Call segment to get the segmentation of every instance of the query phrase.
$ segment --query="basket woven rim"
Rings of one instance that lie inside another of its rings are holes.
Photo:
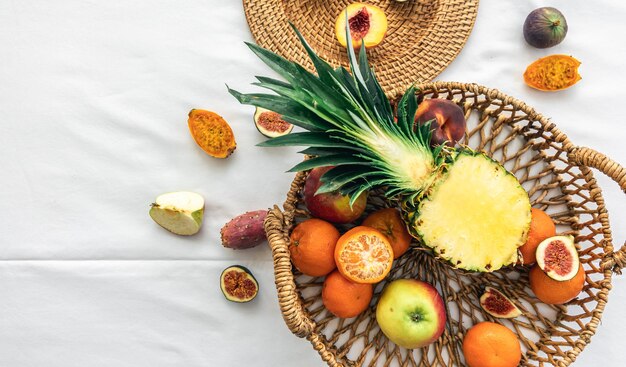
[[[458,55],[466,43],[474,26],[478,10],[479,0],[430,0],[401,2],[371,0],[367,2],[385,7],[390,26],[385,40],[375,49],[368,52],[368,56],[377,74],[377,78],[384,90],[388,93],[396,89],[405,89],[411,84],[429,82],[442,72]],[[318,54],[335,67],[340,65],[347,66],[346,51],[338,43],[334,37],[334,18],[349,2],[341,0],[317,0],[298,2],[283,0],[269,0],[265,1],[243,0],[245,16],[253,37],[258,44],[292,61],[299,63],[309,70],[313,70],[313,66],[288,23],[293,22]],[[332,23],[320,28],[320,18],[310,16],[313,11],[332,19]],[[404,42],[390,41],[396,34],[410,41]],[[426,13],[429,22],[420,23]],[[298,11],[294,11],[291,7],[298,7]],[[328,34],[332,28],[332,36]]]
[[[573,145],[566,135],[560,131],[546,118],[521,101],[506,95],[497,90],[474,84],[447,82],[424,83],[417,87],[423,91],[433,90],[445,93],[446,90],[460,89],[487,96],[492,99],[499,99],[504,103],[513,105],[527,114],[529,118],[540,123],[545,130],[553,134],[554,140],[562,144],[570,163],[579,167],[589,188],[592,199],[598,203],[599,222],[602,226],[604,256],[600,264],[600,272],[603,276],[597,298],[597,304],[590,319],[580,331],[580,337],[564,359],[558,361],[558,366],[563,367],[569,366],[584,349],[596,331],[601,319],[611,286],[612,272],[620,273],[620,269],[626,266],[626,243],[617,252],[613,251],[612,238],[606,210],[600,189],[596,182],[590,167],[597,168],[618,183],[623,192],[626,193],[626,170],[617,163],[605,156],[591,149]],[[288,229],[285,224],[290,225],[293,218],[286,218],[297,210],[291,198],[298,193],[305,177],[305,173],[299,173],[292,183],[287,200],[283,206],[284,212],[277,207],[270,211],[265,223],[268,240],[274,257],[275,278],[281,312],[288,327],[297,336],[307,338],[329,366],[353,366],[338,361],[331,346],[327,344],[324,337],[315,331],[315,321],[309,318],[304,308],[294,279],[288,247]]]

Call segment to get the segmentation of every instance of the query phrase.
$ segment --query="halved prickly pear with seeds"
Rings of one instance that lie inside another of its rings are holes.
[[[258,210],[245,213],[235,217],[223,226],[220,232],[223,246],[228,248],[237,249],[245,249],[254,247],[262,243],[266,238],[264,227],[264,223],[268,210]]]
[[[572,236],[553,236],[542,241],[537,248],[536,252],[537,264],[550,278],[559,281],[566,281],[572,279],[577,273],[579,269],[579,256]]]
[[[520,316],[522,313],[518,307],[507,297],[497,289],[487,286],[484,293],[480,298],[480,305],[489,314],[497,318],[514,318]]]
[[[221,273],[220,280],[220,287],[226,299],[233,302],[242,303],[248,302],[255,298],[258,292],[259,287],[256,279],[248,269],[239,265],[234,265],[227,268]]]

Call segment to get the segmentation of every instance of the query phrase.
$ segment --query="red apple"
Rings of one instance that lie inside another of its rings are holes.
[[[327,167],[320,167],[312,169],[306,180],[304,188],[304,199],[306,207],[313,216],[336,224],[349,223],[354,221],[362,215],[366,207],[367,197],[366,193],[361,194],[356,200],[351,207],[349,206],[350,197],[343,195],[338,192],[315,194],[318,189],[322,184],[320,179],[323,174],[334,167],[331,166]]]
[[[416,124],[423,124],[432,119],[431,129],[432,127],[431,145],[439,145],[445,143],[449,146],[453,146],[463,138],[466,128],[466,120],[462,109],[452,101],[444,99],[426,99],[420,103],[416,112],[415,119]]]
[[[446,322],[446,310],[442,299],[437,290],[431,284],[413,279],[400,279],[392,282],[386,286],[378,302],[376,309],[376,319],[381,329],[388,339],[400,346],[409,349],[421,348],[432,343],[440,337],[444,330]]]

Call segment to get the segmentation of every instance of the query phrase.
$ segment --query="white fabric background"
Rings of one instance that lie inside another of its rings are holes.
[[[263,139],[251,123],[252,108],[239,106],[227,92],[224,83],[248,91],[254,75],[268,75],[269,70],[249,52],[242,42],[252,40],[240,1],[194,0],[181,1],[7,0],[0,1],[0,292],[0,367],[134,366],[322,366],[321,360],[307,342],[289,334],[277,306],[270,253],[267,247],[237,252],[220,247],[219,228],[233,215],[282,202],[292,176],[282,172],[301,159],[293,149],[261,149],[254,145]],[[617,1],[545,1],[482,0],[474,31],[462,53],[437,79],[478,83],[497,88],[524,101],[552,119],[577,144],[593,147],[626,165],[623,101],[626,5]],[[147,215],[148,205],[159,193],[178,190],[196,190],[206,198],[205,228],[194,238],[176,237],[156,226]],[[618,275],[598,332],[575,366],[621,366],[626,356],[623,340],[626,281]],[[232,124],[239,147],[227,161],[209,158],[193,143],[186,126],[186,115],[192,107],[216,110]],[[550,53],[570,53],[582,61],[580,84],[566,91],[548,95],[525,87],[520,76],[531,61]],[[537,50],[525,45],[520,28],[528,12],[542,5],[556,5],[566,14],[571,29],[564,43],[550,50]],[[221,269],[235,262],[250,267],[262,285],[258,298],[250,304],[231,304],[224,300],[217,285]],[[624,197],[615,184],[598,174],[612,218],[614,235],[618,244],[626,239]]]

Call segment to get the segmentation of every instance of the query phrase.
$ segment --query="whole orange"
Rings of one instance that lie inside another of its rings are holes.
[[[504,326],[493,322],[481,322],[472,327],[466,334],[464,338],[462,347],[466,362],[469,367],[517,367],[521,359],[521,347],[518,338],[511,330]]]
[[[339,231],[331,224],[325,221],[318,219],[308,219],[295,227],[291,234],[290,239],[289,249],[293,265],[301,272],[306,275],[313,276],[323,276],[329,273],[336,268],[334,257],[334,252],[336,243],[340,236]]]
[[[543,211],[539,209],[533,208],[531,210],[531,222],[527,240],[525,244],[519,248],[520,251],[523,257],[523,264],[526,265],[531,264],[536,262],[536,250],[539,244],[545,239],[556,235],[556,228],[555,224],[549,216]]]
[[[535,264],[529,272],[529,279],[530,287],[540,301],[549,304],[563,304],[573,299],[580,294],[583,288],[585,280],[585,272],[581,263],[578,272],[572,279],[565,281],[558,281],[551,278]]]
[[[365,219],[362,224],[364,226],[371,227],[377,229],[381,232],[388,238],[393,250],[394,255],[394,259],[398,258],[408,250],[412,239],[398,210],[393,208],[386,208],[374,212]]]
[[[358,315],[367,309],[373,296],[373,285],[356,283],[349,280],[344,277],[336,270],[327,276],[324,282],[322,290],[322,298],[324,306],[332,313],[336,316],[342,318],[350,318]]]

